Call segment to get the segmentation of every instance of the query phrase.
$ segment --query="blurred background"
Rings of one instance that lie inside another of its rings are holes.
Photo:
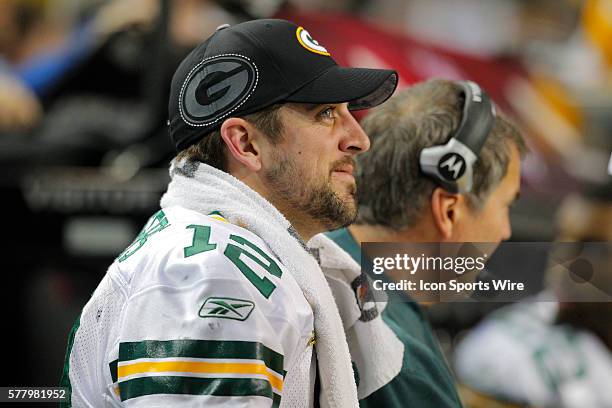
[[[174,153],[166,129],[168,91],[172,74],[185,54],[222,24],[266,17],[284,17],[306,27],[341,65],[394,68],[400,73],[400,88],[428,78],[471,79],[481,83],[501,108],[524,129],[531,151],[524,164],[521,198],[512,212],[513,241],[551,241],[559,231],[557,208],[568,197],[587,196],[609,205],[612,140],[612,0],[150,0],[0,0],[0,184],[3,206],[5,278],[2,286],[8,343],[10,375],[4,374],[2,385],[52,386],[59,382],[69,329],[115,256],[133,240],[145,220],[157,209],[168,180],[167,166]],[[494,307],[488,304],[434,307],[429,313],[443,346],[451,359],[456,342]],[[587,240],[603,236],[587,233],[575,239]],[[611,224],[597,224],[595,228],[612,229]],[[569,222],[585,213],[578,210]]]

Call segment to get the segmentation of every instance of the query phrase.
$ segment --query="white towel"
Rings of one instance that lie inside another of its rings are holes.
[[[315,347],[317,358],[322,392],[321,403],[332,408],[349,408],[358,406],[356,386],[348,347],[339,313],[330,289],[318,264],[290,224],[278,210],[256,192],[231,175],[204,164],[196,162],[172,162],[170,169],[171,181],[167,191],[161,199],[162,208],[177,205],[206,214],[219,210],[229,222],[245,228],[262,238],[284,266],[293,276],[313,310],[316,341]]]
[[[383,292],[377,293],[375,297],[368,298],[364,296],[359,301],[355,281],[366,285],[361,290],[372,290],[361,271],[359,264],[354,261],[351,256],[323,234],[318,234],[308,242],[309,248],[317,254],[322,269],[331,288],[342,319],[351,356],[357,368],[359,378],[358,393],[358,398],[362,399],[381,388],[398,375],[402,368],[404,352],[404,345],[382,319],[381,315],[386,305],[386,296]]]

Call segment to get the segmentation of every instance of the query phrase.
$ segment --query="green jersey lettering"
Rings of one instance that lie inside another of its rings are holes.
[[[246,239],[236,235],[230,235],[230,239],[243,246],[239,246],[229,243],[226,248],[224,253],[238,268],[243,274],[258,290],[264,297],[269,298],[276,287],[267,277],[261,277],[256,273],[241,259],[241,255],[248,257],[269,273],[277,277],[281,277],[282,273],[281,269],[275,261],[263,251],[255,245]],[[255,251],[254,253],[247,249]]]
[[[147,223],[130,246],[122,253],[117,258],[119,262],[123,262],[145,245],[145,244],[150,237],[156,233],[161,231],[170,225],[164,212],[160,210],[149,219]]]
[[[200,253],[209,251],[215,249],[218,245],[209,243],[210,237],[210,226],[194,225],[193,224],[186,227],[188,229],[193,229],[194,231],[192,245],[184,248],[184,257],[186,258]]]

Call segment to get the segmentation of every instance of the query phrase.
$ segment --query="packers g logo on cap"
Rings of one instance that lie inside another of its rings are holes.
[[[211,57],[204,60],[191,70],[182,86],[179,98],[179,107],[181,116],[186,123],[193,126],[207,126],[223,119],[236,110],[249,99],[257,85],[258,79],[258,73],[257,68],[247,57],[235,54],[224,54],[217,56]]]
[[[318,54],[326,56],[331,56],[327,49],[322,46],[315,40],[312,37],[307,30],[300,26],[296,31],[296,36],[299,42],[303,47],[312,52]]]

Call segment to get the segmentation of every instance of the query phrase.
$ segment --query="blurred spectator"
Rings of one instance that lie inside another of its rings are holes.
[[[31,128],[40,118],[42,112],[40,103],[30,87],[22,81],[18,74],[14,71],[13,66],[21,61],[23,55],[28,47],[23,40],[30,27],[38,21],[37,11],[41,8],[32,3],[22,4],[13,0],[5,0],[0,3],[0,48],[0,131],[17,131]]]
[[[612,183],[588,194],[570,196],[563,203],[558,214],[559,236],[560,241],[605,241],[591,251],[590,261],[596,261],[595,276],[589,281],[580,283],[561,263],[551,264],[547,271],[550,292],[545,292],[530,301],[501,309],[493,314],[471,332],[457,348],[455,358],[457,376],[464,385],[464,398],[468,407],[490,406],[495,400],[532,406],[569,408],[578,407],[612,407],[612,394],[609,389],[612,379],[612,304],[609,299],[612,292],[612,253],[610,246],[612,239]],[[583,251],[590,248],[586,242]]]
[[[66,15],[50,13],[50,2],[43,0],[18,1],[6,0],[0,4],[0,22],[3,28],[0,38],[0,55],[4,59],[0,69],[0,131],[13,131],[28,130],[41,119],[42,109],[40,99],[73,68],[90,55],[98,44],[104,41],[110,34],[123,27],[145,20],[151,20],[151,6],[147,6],[144,1],[122,3],[130,3],[134,6],[129,13],[124,9],[119,20],[116,12],[118,0],[104,7],[90,19],[81,22],[71,19]],[[155,4],[152,0],[148,4]]]
[[[42,111],[41,105],[37,98],[28,87],[23,84],[20,80],[10,73],[5,71],[0,67],[0,132],[5,131],[18,131],[27,129],[32,127],[40,118]]]
[[[160,17],[160,0],[112,0],[98,6],[94,3],[88,8],[78,10],[73,14],[52,12],[50,2],[43,0],[32,0],[26,1],[6,0],[0,3],[0,26],[4,27],[0,35],[0,56],[4,61],[0,66],[0,131],[22,130],[35,124],[42,117],[40,99],[58,93],[57,87],[66,87],[66,76],[79,69],[110,39],[119,33],[133,30],[151,33]],[[199,0],[173,0],[169,34],[173,43],[186,48],[202,39],[222,23],[234,23],[235,19],[210,2]],[[152,42],[151,46],[164,46]]]

